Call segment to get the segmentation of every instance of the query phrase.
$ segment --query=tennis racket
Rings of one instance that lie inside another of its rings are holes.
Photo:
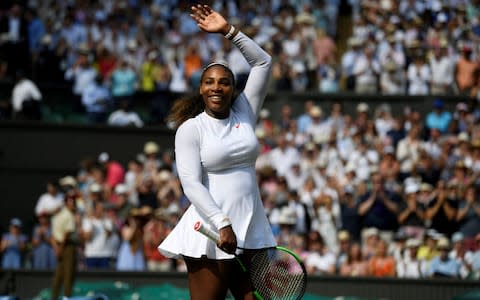
[[[264,249],[258,252],[252,257],[251,265],[248,270],[241,258],[236,255],[234,256],[244,272],[249,274],[250,279],[253,289],[253,293],[258,300],[300,300],[306,291],[307,275],[305,266],[297,254],[291,250],[280,246],[270,248]],[[220,238],[218,233],[205,226],[199,221],[194,224],[194,229],[209,238],[217,244]],[[247,250],[238,246],[237,249]]]

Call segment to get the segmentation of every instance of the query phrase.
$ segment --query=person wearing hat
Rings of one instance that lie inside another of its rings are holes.
[[[343,77],[342,79],[345,83],[345,89],[348,91],[355,91],[355,76],[353,72],[356,59],[362,54],[361,44],[362,45],[360,38],[356,37],[350,37],[347,42],[348,49],[342,54],[341,61],[342,71],[341,73]]]
[[[338,273],[340,270],[340,268],[347,260],[351,244],[352,244],[351,238],[349,232],[345,230],[340,230],[339,232],[338,230],[337,238],[339,245],[336,257],[336,272]]]
[[[355,79],[355,92],[361,94],[373,94],[377,92],[378,79],[381,69],[380,64],[378,60],[374,55],[375,50],[372,46],[368,45],[364,47],[363,52],[357,59],[354,65],[353,72]]]
[[[158,144],[156,142],[152,141],[148,141],[144,144],[143,151],[144,156],[145,154],[144,166],[145,172],[152,175],[155,174],[162,165],[162,163],[160,159],[160,148]]]
[[[51,220],[52,234],[50,241],[55,253],[58,262],[55,270],[53,276],[51,291],[52,299],[58,299],[62,287],[63,285],[63,294],[66,298],[72,296],[74,281],[74,276],[76,272],[78,255],[77,257],[77,247],[80,241],[76,221],[76,198],[71,196],[65,196],[64,205],[61,210],[54,215]]]
[[[2,256],[2,263],[1,267],[4,269],[18,269],[22,268],[23,264],[23,257],[27,244],[27,236],[22,233],[22,223],[20,219],[16,218],[12,218],[9,223],[9,228],[8,232],[4,233],[2,236],[0,244],[0,253]]]
[[[449,253],[449,257],[457,260],[460,266],[460,274],[463,279],[469,276],[471,271],[471,265],[473,254],[473,252],[468,249],[465,241],[465,237],[462,232],[458,231],[453,234],[451,239],[452,245],[452,249]]]
[[[396,270],[396,276],[400,278],[421,278],[425,276],[425,271],[426,265],[424,261],[418,258],[418,250],[421,245],[421,241],[416,238],[408,238],[405,244],[405,250],[403,256],[397,259]]]
[[[429,265],[428,274],[430,277],[451,278],[460,278],[460,266],[458,262],[454,259],[449,257],[450,245],[449,239],[445,237],[441,237],[437,242],[437,250],[439,251],[439,255],[433,258]]]
[[[434,100],[433,105],[432,111],[428,112],[426,116],[425,123],[426,127],[430,129],[434,128],[438,129],[441,133],[445,133],[447,130],[453,117],[449,111],[445,110],[445,106],[443,100],[439,98]]]
[[[422,238],[425,228],[425,208],[422,204],[418,202],[419,186],[415,183],[410,183],[405,186],[404,197],[404,201],[401,202],[399,206],[399,212],[397,218],[401,230],[405,231],[409,236],[413,236],[417,238]]]
[[[146,266],[145,255],[143,247],[144,246],[143,233],[143,226],[145,225],[144,212],[138,208],[132,208],[127,219],[121,227],[120,230],[120,240],[121,238],[120,246],[118,250],[117,259],[115,269],[122,271],[142,271],[146,270]]]

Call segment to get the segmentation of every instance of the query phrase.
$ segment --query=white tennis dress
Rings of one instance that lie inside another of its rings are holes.
[[[158,247],[159,251],[166,256],[178,258],[182,256],[197,257],[206,256],[213,259],[228,259],[234,257],[220,250],[213,242],[200,233],[194,230],[194,224],[198,221],[216,231],[229,224],[228,218],[236,235],[239,247],[254,249],[276,246],[275,240],[260,197],[255,170],[255,162],[259,152],[258,145],[254,130],[258,113],[265,97],[271,69],[271,58],[255,43],[241,32],[234,37],[233,42],[240,50],[252,67],[244,90],[235,100],[228,118],[224,119],[213,118],[204,112],[182,124],[177,130],[175,140],[175,153],[179,177],[186,195],[192,204],[187,210],[169,235]]]

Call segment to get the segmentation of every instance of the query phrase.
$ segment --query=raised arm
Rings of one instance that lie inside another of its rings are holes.
[[[247,82],[243,91],[256,117],[262,106],[267,92],[267,87],[271,74],[271,70],[272,64],[270,55],[265,52],[261,47],[240,31],[233,39],[234,44],[241,52],[251,67],[251,70]]]
[[[248,37],[226,21],[224,17],[212,9],[207,5],[198,5],[192,7],[192,12],[191,17],[196,21],[199,28],[207,32],[214,33],[219,33],[230,39],[243,55],[251,67],[251,70],[245,87],[243,91],[250,105],[256,118],[262,105],[267,92],[267,87],[271,72],[271,57],[261,47]]]

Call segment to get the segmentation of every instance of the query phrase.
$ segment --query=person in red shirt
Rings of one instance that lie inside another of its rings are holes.
[[[123,166],[119,162],[112,160],[107,152],[102,152],[98,158],[99,163],[104,167],[106,176],[105,177],[105,195],[108,200],[116,204],[116,196],[113,192],[116,185],[124,182],[125,176],[125,170]]]

